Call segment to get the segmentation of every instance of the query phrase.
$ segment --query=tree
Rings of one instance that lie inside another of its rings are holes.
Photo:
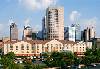
[[[83,58],[81,63],[86,64],[84,65],[88,65],[92,63],[96,63],[100,61],[100,49],[87,49],[84,57]]]
[[[7,53],[9,54],[3,55],[2,54],[1,63],[2,64],[4,69],[8,68],[9,69],[14,69],[15,68],[14,57],[15,59],[15,54],[12,52]]]
[[[45,64],[47,64],[48,67],[60,67],[58,66],[62,67],[67,66],[65,65],[70,65],[74,63],[74,54],[72,52],[68,51],[64,52],[54,52],[47,54],[49,53],[45,53],[41,56],[45,57],[45,62],[44,60]],[[64,66],[62,66],[63,64]]]

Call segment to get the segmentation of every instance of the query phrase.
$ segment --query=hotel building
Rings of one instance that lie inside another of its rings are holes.
[[[44,52],[58,52],[67,51],[71,51],[73,53],[77,54],[79,56],[84,56],[84,52],[86,52],[86,48],[92,48],[92,42],[77,42],[62,40],[43,40],[45,41],[41,40],[30,40],[24,41],[18,40],[20,41],[10,41],[4,42],[3,46],[4,45],[3,47],[2,45],[4,54],[7,54],[9,52],[14,52],[16,56],[35,56],[40,57],[40,53],[41,54]]]

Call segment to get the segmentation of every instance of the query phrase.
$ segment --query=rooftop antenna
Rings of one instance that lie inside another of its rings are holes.
[[[14,23],[13,18],[10,18],[9,21],[10,26],[12,24],[10,23]]]

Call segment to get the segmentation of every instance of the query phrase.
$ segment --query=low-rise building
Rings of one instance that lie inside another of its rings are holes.
[[[86,52],[86,48],[92,48],[92,42],[77,42],[62,40],[43,40],[45,41],[41,40],[30,40],[24,41],[18,40],[20,41],[10,41],[4,42],[3,50],[4,54],[7,54],[9,52],[14,52],[16,56],[40,56],[41,53],[46,52],[52,52],[56,51],[57,52],[66,51],[70,51],[79,55],[83,55],[84,52]]]

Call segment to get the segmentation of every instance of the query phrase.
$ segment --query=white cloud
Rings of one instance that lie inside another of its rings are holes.
[[[86,25],[86,26],[91,27],[96,27],[97,19],[98,18],[94,17],[92,18],[87,20]]]
[[[100,31],[99,33],[100,29],[100,22],[98,18],[96,17],[92,17],[94,18],[87,19],[85,22],[85,27],[94,27],[94,29],[96,32],[96,37],[99,37],[100,39]]]
[[[75,22],[73,21],[77,21],[80,15],[81,14],[77,11],[72,11],[69,17],[70,17],[70,21]]]
[[[98,23],[96,22],[98,22],[97,19],[99,18],[95,17],[94,17],[87,19],[83,19],[79,20],[79,22],[77,23],[81,24],[81,27],[84,28],[88,27],[92,27],[96,28],[96,27]]]
[[[24,20],[25,27],[26,26],[30,26],[30,22],[31,22],[30,18],[28,18]]]
[[[27,8],[27,9],[34,10],[44,9],[51,5],[55,5],[58,0],[18,0],[20,4]]]

